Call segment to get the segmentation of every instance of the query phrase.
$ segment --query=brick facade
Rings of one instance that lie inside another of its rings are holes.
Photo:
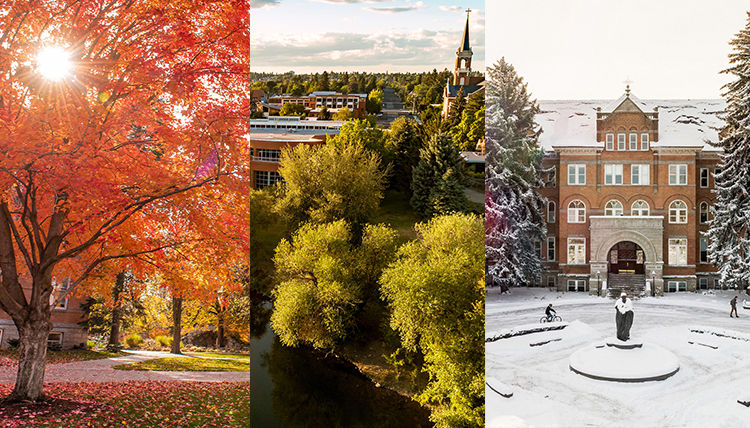
[[[713,175],[720,163],[719,151],[704,143],[705,131],[695,124],[710,128],[703,119],[717,112],[694,113],[692,109],[680,114],[679,103],[662,103],[667,105],[678,104],[674,109],[669,108],[669,122],[660,124],[660,107],[646,108],[647,104],[630,95],[629,91],[608,108],[596,108],[595,114],[580,106],[575,106],[596,121],[595,129],[590,121],[573,122],[575,115],[561,109],[553,121],[540,116],[545,132],[552,133],[542,165],[555,175],[540,192],[549,202],[547,217],[548,236],[540,248],[545,270],[540,283],[562,291],[573,290],[599,294],[611,274],[641,274],[654,294],[719,286],[716,269],[707,263],[706,240],[700,235],[707,230],[708,209],[715,199]],[[669,137],[667,144],[660,140],[660,136]]]

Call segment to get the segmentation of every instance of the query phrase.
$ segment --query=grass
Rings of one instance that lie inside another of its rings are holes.
[[[81,350],[64,350],[60,351],[47,351],[47,364],[55,364],[102,359],[121,356],[125,354],[117,353],[113,353],[101,351]],[[14,366],[17,365],[19,351],[4,349],[0,351],[0,367]]]
[[[0,407],[0,427],[110,427],[133,428],[160,427],[250,427],[249,404],[248,400],[250,392],[249,382],[111,382],[107,383],[45,383],[45,394],[57,399],[50,404],[23,404],[12,409]],[[0,385],[0,396],[6,396],[11,392],[13,385]],[[13,410],[13,415],[4,414]]]
[[[186,352],[183,354],[192,356],[203,357],[221,358],[230,359],[250,359],[250,354],[234,354],[230,353],[210,352]]]
[[[250,371],[250,361],[244,361],[221,359],[211,359],[188,357],[166,357],[164,358],[155,359],[133,363],[113,366],[114,369],[125,370],[166,371]]]
[[[383,223],[388,224],[399,233],[401,243],[414,239],[417,237],[414,225],[421,221],[420,217],[414,212],[409,202],[409,195],[405,192],[401,193],[393,190],[387,190],[381,203],[379,208],[370,220],[370,223],[375,224]]]

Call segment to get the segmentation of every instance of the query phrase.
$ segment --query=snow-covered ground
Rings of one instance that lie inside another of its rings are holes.
[[[750,409],[738,403],[738,398],[748,400],[750,393],[750,310],[743,309],[741,303],[750,297],[731,291],[718,291],[714,296],[697,293],[671,293],[663,297],[635,300],[631,337],[659,345],[674,354],[679,361],[680,369],[675,375],[663,381],[639,383],[620,383],[596,380],[576,374],[569,369],[569,357],[577,350],[615,335],[615,317],[614,300],[573,292],[565,293],[551,292],[544,288],[514,288],[511,294],[500,294],[498,289],[488,290],[486,296],[486,337],[493,337],[502,332],[537,323],[550,302],[568,326],[563,329],[522,335],[486,343],[486,376],[514,394],[507,399],[486,388],[486,419],[488,428],[499,427],[750,427]],[[729,299],[739,294],[739,319],[729,317]],[[552,340],[545,345],[529,345]]]

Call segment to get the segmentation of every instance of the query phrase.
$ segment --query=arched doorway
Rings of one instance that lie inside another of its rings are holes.
[[[645,253],[641,247],[635,243],[630,241],[622,241],[611,247],[608,253],[608,273],[617,274],[632,274],[643,275],[645,272]]]

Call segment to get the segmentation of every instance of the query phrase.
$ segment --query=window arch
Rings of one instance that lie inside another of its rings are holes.
[[[700,223],[703,224],[708,222],[708,215],[709,211],[708,204],[707,202],[702,202],[700,205]]]
[[[605,207],[605,216],[621,216],[623,213],[623,206],[619,201],[615,200],[610,200]]]
[[[556,219],[556,205],[554,201],[549,201],[547,207],[547,222],[550,223],[555,223]]]
[[[684,201],[679,200],[675,200],[670,204],[669,211],[669,223],[687,223],[687,206]]]
[[[633,203],[631,209],[631,216],[649,216],[649,207],[648,203],[642,200],[638,200]]]
[[[585,223],[585,212],[586,210],[585,205],[582,201],[578,200],[573,200],[568,206],[568,223]]]

